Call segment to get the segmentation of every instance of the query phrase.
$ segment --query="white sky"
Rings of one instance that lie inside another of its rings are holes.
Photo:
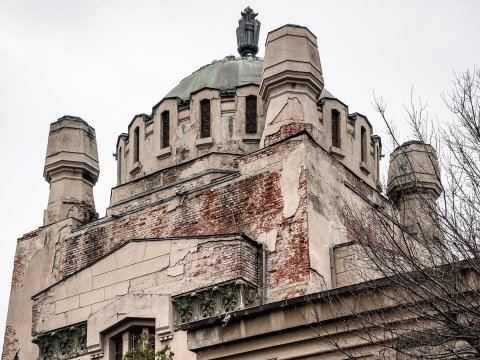
[[[408,133],[402,106],[409,101],[411,87],[427,103],[431,115],[445,121],[451,118],[442,102],[440,93],[449,89],[454,71],[462,71],[480,64],[480,49],[478,38],[480,31],[480,1],[473,0],[331,1],[264,1],[223,0],[219,1],[79,0],[0,0],[0,123],[3,135],[0,142],[2,165],[0,172],[1,205],[0,210],[0,347],[3,340],[16,239],[41,225],[48,197],[48,185],[42,178],[49,124],[65,114],[80,116],[96,129],[101,170],[100,179],[95,188],[97,211],[103,216],[109,201],[110,189],[117,181],[113,155],[118,134],[127,130],[127,125],[136,113],[151,113],[151,108],[182,79],[203,65],[230,54],[236,54],[235,30],[241,11],[249,4],[259,15],[261,28],[259,56],[263,56],[266,33],[287,23],[304,25],[317,35],[326,88],[349,106],[350,111],[365,114],[373,124],[375,133],[383,135],[383,126],[372,108],[373,91],[387,100],[390,119],[394,119],[404,135]]]

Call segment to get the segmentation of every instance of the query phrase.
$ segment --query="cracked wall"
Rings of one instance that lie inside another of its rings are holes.
[[[64,243],[66,236],[71,233],[72,228],[78,226],[78,221],[70,218],[45,227],[43,227],[29,233],[18,239],[14,263],[14,268],[12,276],[12,283],[4,342],[2,360],[11,360],[19,350],[21,359],[35,359],[38,355],[37,346],[31,343],[31,322],[36,319],[32,314],[32,307],[33,303],[30,296],[57,281],[61,278],[58,268],[58,254]]]
[[[74,232],[63,248],[60,269],[62,275],[70,274],[131,239],[172,236],[189,236],[243,232],[252,238],[262,242],[260,234],[277,231],[275,239],[268,240],[275,243],[275,251],[269,252],[267,268],[269,269],[268,292],[271,299],[282,299],[292,290],[303,294],[308,274],[308,256],[301,255],[307,250],[306,211],[306,176],[298,169],[284,168],[284,166],[294,166],[301,167],[302,149],[296,150],[302,141],[293,141],[276,145],[262,151],[238,158],[235,166],[241,174],[236,178],[182,197],[181,202],[173,200],[103,222],[99,221]],[[290,181],[287,174],[292,171],[297,173]],[[283,216],[285,207],[290,214],[287,219]],[[285,164],[293,152],[295,156]],[[282,196],[282,185],[284,190],[285,196]],[[278,249],[286,250],[282,254]]]
[[[79,322],[88,321],[87,333],[89,349],[93,346],[99,348],[99,333],[130,317],[146,317],[155,318],[156,329],[170,329],[173,320],[169,296],[193,291],[213,285],[242,279],[257,287],[258,273],[258,246],[246,239],[239,236],[225,236],[223,237],[174,239],[135,241],[131,242],[92,265],[56,284],[46,291],[41,293],[34,298],[32,331],[34,335],[66,327]],[[186,349],[186,343],[176,345],[181,349]]]

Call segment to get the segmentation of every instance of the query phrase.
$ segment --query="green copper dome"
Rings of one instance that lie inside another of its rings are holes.
[[[171,98],[176,97],[182,99],[188,99],[191,93],[193,93],[204,88],[219,89],[234,89],[240,86],[251,84],[259,85],[260,83],[263,65],[263,59],[251,56],[243,57],[228,56],[221,60],[213,61],[212,63],[202,67],[184,79],[172,90],[164,98]]]

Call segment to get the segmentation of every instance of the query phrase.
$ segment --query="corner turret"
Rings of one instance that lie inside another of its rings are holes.
[[[286,25],[269,33],[267,37],[263,73],[259,92],[266,105],[266,118],[265,127],[260,146],[267,146],[302,130],[308,130],[320,143],[320,131],[318,123],[317,102],[324,85],[316,37],[307,28],[295,25]]]
[[[93,187],[98,179],[99,173],[99,167],[95,131],[92,127],[81,118],[67,115],[60,118],[50,126],[46,158],[44,170],[44,178],[50,185],[48,205],[44,213],[44,226],[67,218],[72,217],[83,223],[87,223],[99,217],[95,210]]]
[[[440,173],[438,161],[435,149],[430,145],[420,141],[409,141],[396,148],[391,154],[388,175],[387,194],[400,211],[400,221],[410,233],[414,234],[418,237],[426,239],[433,239],[439,237],[439,229],[437,220],[435,203],[443,191],[440,180]]]

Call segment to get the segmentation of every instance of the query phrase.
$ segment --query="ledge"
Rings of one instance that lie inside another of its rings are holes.
[[[368,165],[363,161],[361,161],[360,164],[360,168],[363,173],[367,175],[369,175],[371,171]]]
[[[257,134],[244,134],[242,138],[243,142],[246,143],[260,143],[261,139],[261,135]]]
[[[334,146],[331,146],[329,152],[330,150],[330,153],[338,157],[343,158],[345,157],[345,152],[341,149]]]
[[[157,159],[161,159],[170,156],[172,152],[172,148],[173,147],[169,146],[161,149],[160,150],[157,156]]]
[[[132,174],[132,176],[137,174],[140,170],[142,167],[142,163],[141,165],[140,161],[136,161],[133,165],[133,167],[129,172],[131,176]]]
[[[205,147],[209,147],[209,146],[213,145],[213,138],[211,137],[207,137],[205,138],[200,138],[195,141],[195,145],[199,148]]]

